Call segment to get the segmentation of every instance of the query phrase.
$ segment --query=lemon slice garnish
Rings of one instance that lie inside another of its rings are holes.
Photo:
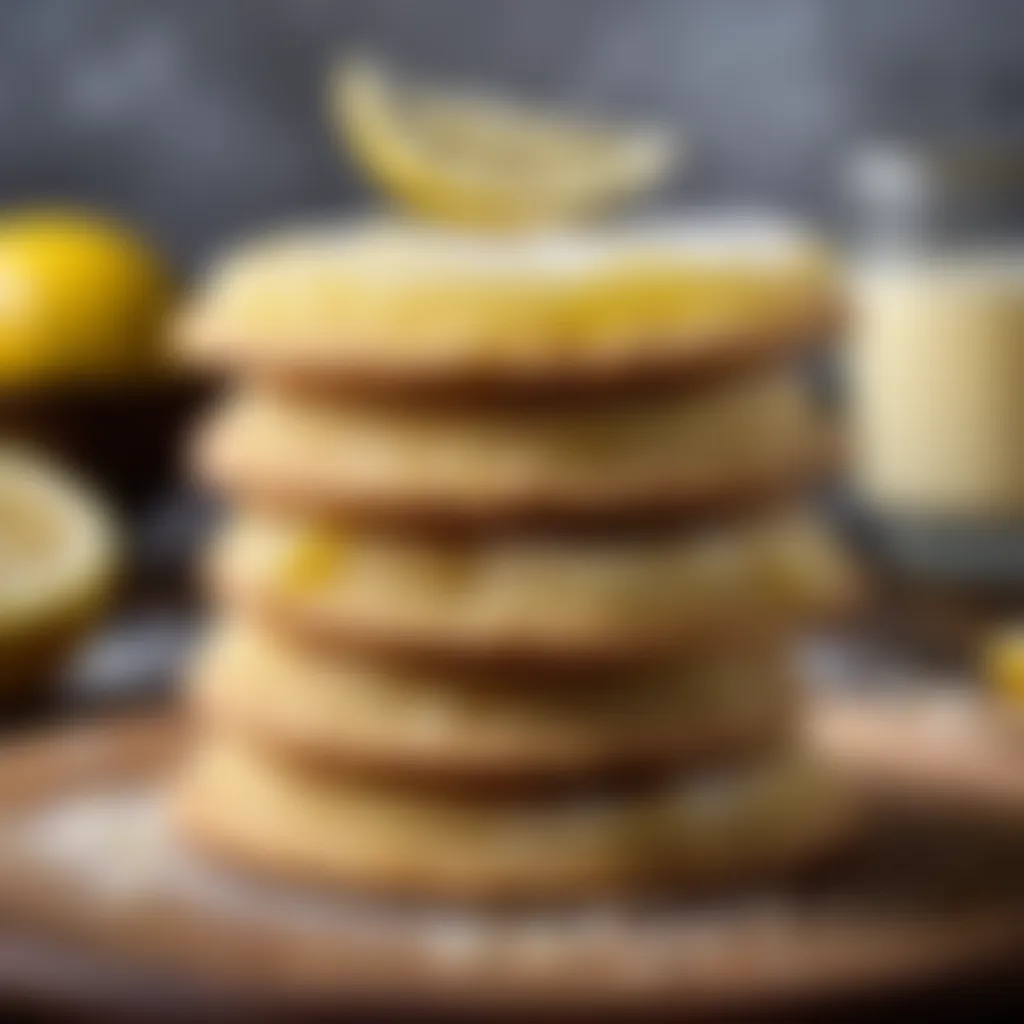
[[[114,580],[118,553],[117,533],[109,513],[87,490],[55,466],[20,449],[0,448],[0,673],[0,692],[7,693],[54,667],[60,657],[104,608]]]
[[[673,164],[674,146],[666,132],[582,123],[569,116],[555,116],[504,100],[470,96],[453,91],[423,87],[401,80],[373,62],[360,59],[341,64],[330,79],[331,118],[368,174],[391,195],[422,215],[468,225],[503,227],[560,221],[583,216],[646,193],[664,180]]]

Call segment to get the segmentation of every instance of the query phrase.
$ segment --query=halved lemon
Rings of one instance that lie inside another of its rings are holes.
[[[329,97],[332,121],[372,179],[405,205],[428,217],[474,226],[503,227],[562,221],[590,214],[648,192],[665,179],[676,155],[672,138],[664,131],[587,123],[566,115],[555,116],[508,101],[420,86],[392,74],[374,62],[358,59],[340,64],[331,77]]]
[[[0,447],[0,697],[46,680],[74,644],[103,611],[110,596],[118,562],[117,530],[107,510],[88,490],[55,465],[22,449]]]

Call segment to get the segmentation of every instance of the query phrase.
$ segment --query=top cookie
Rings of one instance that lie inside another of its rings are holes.
[[[178,322],[177,335],[185,355],[196,364],[290,380],[307,386],[361,392],[525,394],[603,391],[671,383],[776,359],[819,336],[835,313],[836,299],[828,261],[811,236],[765,217],[732,215],[589,230],[484,235],[376,221],[287,233],[243,247],[218,265]]]

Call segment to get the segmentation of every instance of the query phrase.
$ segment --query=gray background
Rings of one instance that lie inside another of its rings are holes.
[[[685,194],[764,198],[820,213],[831,209],[841,155],[863,135],[892,127],[959,132],[1020,123],[1024,80],[1024,1],[1000,0],[0,0],[0,203],[39,197],[79,198],[121,211],[148,228],[186,265],[239,230],[367,200],[367,190],[334,148],[323,121],[321,98],[323,73],[334,53],[361,45],[422,71],[676,122],[693,141],[699,160],[680,188]]]

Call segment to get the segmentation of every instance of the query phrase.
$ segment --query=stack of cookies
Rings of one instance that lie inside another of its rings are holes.
[[[240,507],[214,546],[208,574],[222,611],[190,679],[201,737],[178,792],[179,819],[194,843],[242,866],[357,890],[494,899],[671,889],[685,893],[794,869],[834,848],[850,827],[849,809],[832,779],[801,749],[790,639],[801,621],[847,601],[851,584],[845,563],[794,498],[829,460],[831,446],[791,364],[796,353],[826,328],[835,304],[825,259],[809,239],[777,224],[744,220],[492,237],[381,223],[287,234],[248,246],[216,269],[181,320],[182,345],[193,362],[235,374],[239,384],[200,432],[194,454],[202,477]]]

